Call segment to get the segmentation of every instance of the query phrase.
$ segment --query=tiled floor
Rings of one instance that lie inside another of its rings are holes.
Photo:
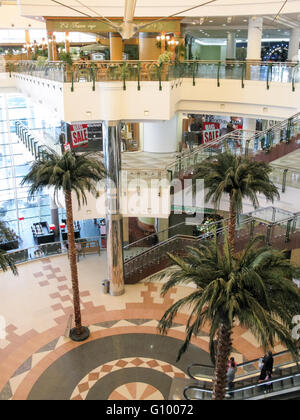
[[[19,266],[19,277],[13,277],[11,273],[0,273],[0,293],[1,297],[0,316],[4,317],[6,324],[6,339],[0,339],[0,400],[15,399],[111,399],[117,397],[127,399],[168,398],[173,378],[186,378],[187,366],[194,362],[209,364],[208,347],[208,338],[209,326],[206,326],[197,339],[193,339],[189,350],[177,364],[176,357],[180,344],[184,338],[188,309],[179,314],[167,337],[158,334],[157,323],[168,306],[191,292],[189,287],[176,287],[164,298],[160,297],[160,284],[156,282],[149,282],[126,286],[126,293],[118,297],[112,297],[101,293],[101,280],[106,278],[106,255],[103,251],[100,257],[91,255],[81,260],[78,265],[79,269],[83,325],[90,326],[91,336],[85,343],[74,343],[64,336],[69,317],[72,312],[72,296],[67,256],[62,256],[37,261]],[[237,326],[234,333],[234,356],[238,362],[259,357],[264,353],[250,333]]]

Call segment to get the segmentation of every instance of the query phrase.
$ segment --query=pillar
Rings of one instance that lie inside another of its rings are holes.
[[[54,226],[55,224],[55,233],[57,234],[59,231],[59,214],[58,207],[55,201],[51,195],[50,198],[50,206],[51,218],[51,222]]]
[[[108,278],[110,282],[110,295],[117,296],[124,294],[124,278],[123,255],[123,226],[122,217],[120,209],[121,169],[121,145],[120,121],[105,121],[103,125],[104,143],[103,147],[104,155],[104,161],[107,173],[107,213],[106,217],[107,225],[107,252],[108,274]]]
[[[246,147],[246,142],[248,138],[249,140],[252,136],[250,132],[252,131],[253,131],[253,136],[254,136],[256,129],[256,119],[252,118],[243,118],[243,130],[248,131],[250,131],[244,133],[243,146]],[[252,140],[251,140],[249,144],[250,149],[253,149],[254,144]]]
[[[144,152],[155,153],[173,153],[177,151],[178,146],[177,123],[177,116],[175,116],[169,121],[144,122]]]
[[[48,32],[47,34],[48,40],[48,59],[49,61],[53,61],[53,52],[52,43],[53,39],[52,38],[53,34],[52,32]]]
[[[65,45],[66,53],[70,53],[70,43],[69,36],[69,32],[65,32]]]
[[[56,38],[54,34],[52,37],[52,49],[53,61],[57,61],[58,60],[57,47]]]
[[[156,38],[159,34],[160,33],[146,32],[140,32],[139,35],[139,60],[157,60],[160,54],[161,54],[161,50],[156,46],[157,42],[158,42]]]
[[[30,40],[30,36],[29,31],[27,28],[25,31],[25,40],[27,52],[27,59],[30,60],[31,60],[31,55]]]
[[[235,32],[228,32],[227,37],[227,43],[226,56],[226,60],[235,60],[236,58],[236,36]]]
[[[121,36],[119,33],[111,32],[110,33],[110,56],[110,60],[115,61],[122,61],[123,57],[123,41]]]
[[[246,59],[247,63],[246,68],[246,79],[250,79],[251,64],[256,64],[261,61],[261,45],[263,25],[263,17],[249,17],[248,32],[248,36],[247,55]]]
[[[288,60],[291,61],[299,61],[299,52],[300,32],[300,28],[293,28],[291,31],[290,39],[289,43]]]

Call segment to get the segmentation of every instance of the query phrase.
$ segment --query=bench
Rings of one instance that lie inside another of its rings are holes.
[[[77,242],[77,244],[81,246],[81,247],[80,251],[78,248],[78,257],[82,255],[83,256],[85,256],[87,254],[99,253],[97,254],[100,255],[100,248],[99,241],[97,240],[82,240]]]

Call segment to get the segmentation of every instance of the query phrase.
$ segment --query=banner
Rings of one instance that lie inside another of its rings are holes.
[[[72,148],[76,148],[81,146],[88,147],[88,133],[87,124],[74,124],[70,125],[70,134],[71,146]]]
[[[217,140],[220,136],[220,123],[204,122],[203,125],[203,144]]]

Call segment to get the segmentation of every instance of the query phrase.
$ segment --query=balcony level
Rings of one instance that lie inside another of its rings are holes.
[[[95,62],[75,63],[71,68],[61,62],[52,62],[45,66],[24,62],[10,64],[9,73],[0,81],[0,86],[13,86],[37,103],[44,107],[59,119],[71,122],[82,121],[117,120],[134,121],[169,120],[178,112],[202,112],[221,115],[236,115],[248,117],[281,120],[288,118],[299,111],[300,67],[297,63],[254,63],[250,65],[243,62],[188,61],[183,63],[158,66],[156,62],[137,62],[133,61],[117,62]]]

